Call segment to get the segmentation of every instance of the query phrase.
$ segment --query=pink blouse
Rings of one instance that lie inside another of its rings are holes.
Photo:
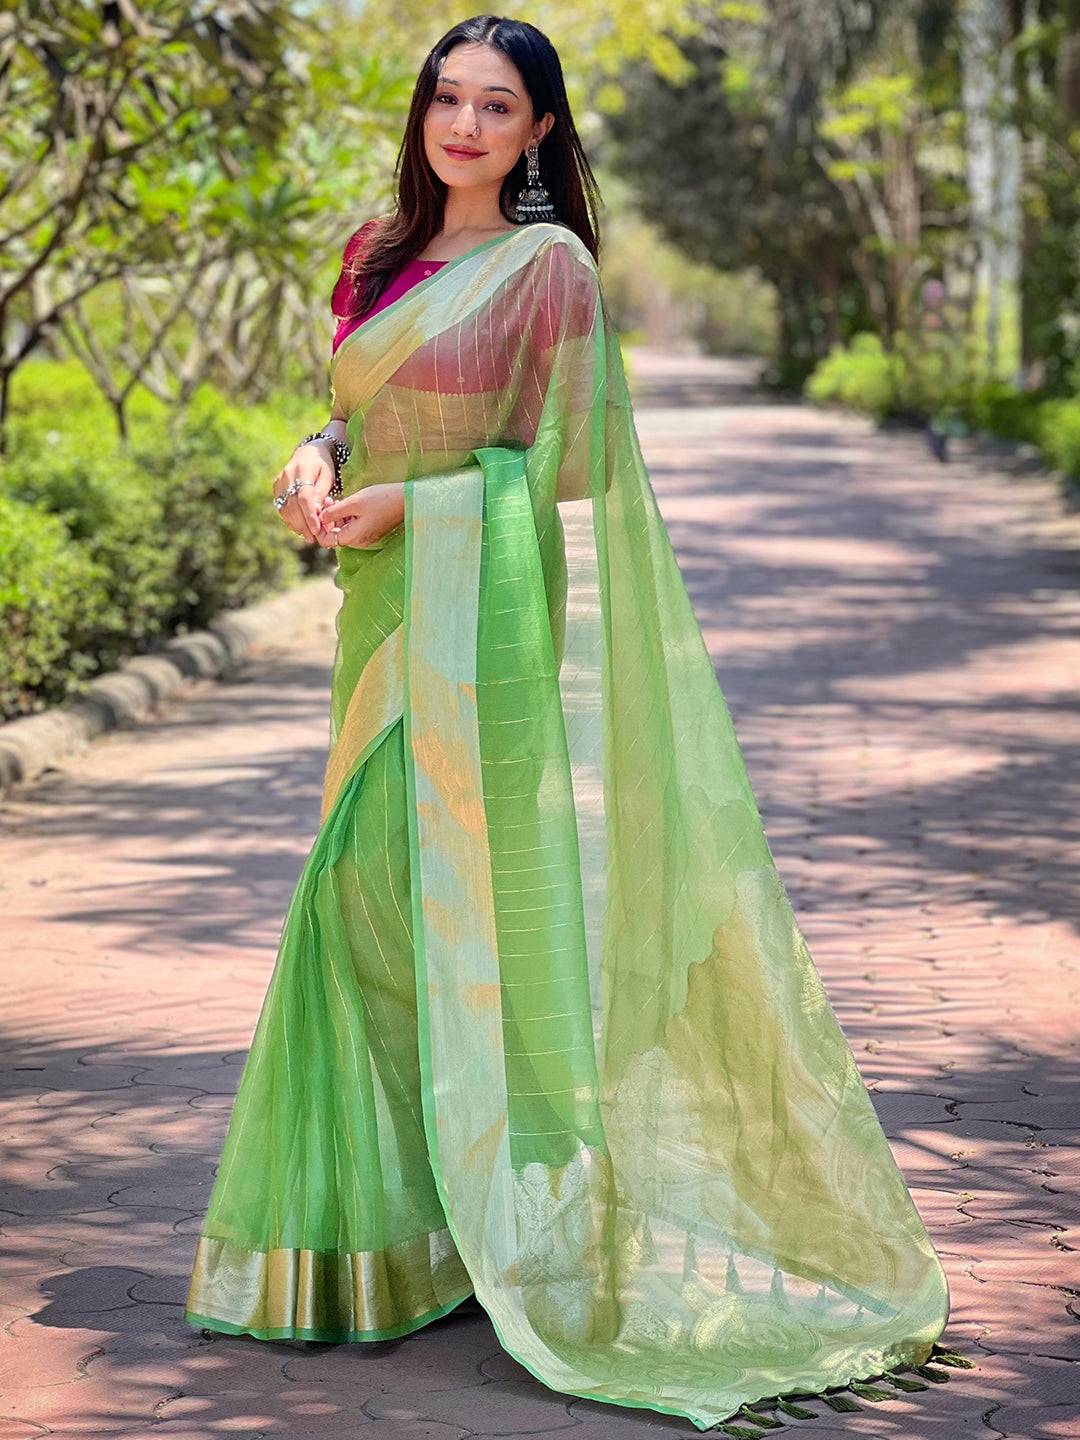
[[[337,328],[332,345],[332,354],[343,340],[365,321],[396,300],[414,285],[426,278],[448,262],[440,260],[410,260],[398,271],[387,288],[375,303],[363,314],[342,320]]]

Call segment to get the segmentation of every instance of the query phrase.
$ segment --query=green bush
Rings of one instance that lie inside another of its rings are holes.
[[[167,630],[172,606],[175,539],[167,530],[161,497],[146,481],[131,457],[109,440],[76,421],[45,452],[34,446],[35,463],[25,464],[26,440],[0,472],[0,492],[52,512],[63,522],[72,546],[80,550],[108,581],[104,602],[82,621],[72,646],[96,656],[98,669],[110,668],[126,655],[137,652]]]
[[[68,416],[89,409],[96,409],[103,404],[100,393],[91,376],[81,364],[71,360],[60,361],[36,358],[27,360],[16,369],[12,378],[9,399],[10,413],[15,416],[34,416],[66,423]]]
[[[886,351],[876,334],[857,335],[848,347],[836,346],[807,380],[805,395],[819,403],[835,402],[879,418],[898,414],[912,420],[928,422],[949,433],[986,432],[1017,440],[1037,440],[1040,394],[1018,391],[1004,381],[972,382],[972,360],[962,344],[929,344],[911,337],[897,336],[892,351]]]
[[[972,371],[962,350],[917,349],[901,341],[892,355],[886,353],[875,335],[859,335],[845,348],[837,345],[806,382],[805,394],[816,403],[836,402],[882,419],[889,412],[926,418],[946,433],[979,432],[1037,445],[1046,464],[1080,481],[1080,395],[1048,399],[1043,391],[1022,391],[1003,381],[970,382]],[[1080,381],[1080,373],[1073,374],[1073,383]]]
[[[251,415],[239,416],[209,391],[201,392],[185,415],[172,420],[151,446],[135,445],[131,458],[162,508],[162,527],[157,538],[172,544],[171,606],[165,620],[170,630],[203,626],[219,609],[232,607],[295,581],[300,575],[299,542],[283,525],[270,503],[270,481],[291,446],[257,429]]]
[[[94,657],[80,646],[80,638],[106,604],[106,577],[80,546],[73,544],[62,520],[33,504],[7,498],[0,506],[0,633],[0,713],[9,716],[25,713],[44,702],[62,698],[70,683],[94,668]]]
[[[1047,463],[1075,479],[1080,479],[1080,396],[1062,399],[1047,400],[1039,407],[1037,423],[1037,442]]]
[[[854,336],[848,347],[834,344],[827,357],[818,364],[805,383],[804,394],[816,404],[838,403],[881,419],[898,408],[901,398],[899,363],[896,357],[886,352],[877,336],[868,332]]]
[[[42,426],[66,429],[73,417],[93,414],[103,437],[116,436],[116,426],[113,414],[89,373],[78,361],[35,358],[24,362],[13,374],[8,408],[12,417],[29,421],[36,427]],[[133,428],[141,424],[163,422],[169,412],[168,406],[141,386],[135,388],[124,407]]]
[[[70,366],[37,361],[22,381],[21,406],[10,424],[8,449],[0,465],[0,604],[5,640],[0,669],[0,714],[10,717],[67,698],[83,689],[87,678],[179,631],[204,625],[220,612],[294,583],[303,569],[333,565],[332,552],[304,544],[283,525],[270,503],[271,481],[303,430],[320,422],[314,406],[287,396],[265,406],[236,409],[208,386],[198,392],[185,412],[156,419],[146,410],[126,446],[118,443],[109,408],[90,394]]]
[[[1005,382],[988,382],[978,387],[966,398],[962,408],[973,430],[988,433],[1012,440],[1039,443],[1040,411],[1044,401],[1041,393],[1020,391]]]

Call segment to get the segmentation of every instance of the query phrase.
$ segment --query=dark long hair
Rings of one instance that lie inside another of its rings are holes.
[[[484,13],[456,24],[439,39],[425,58],[417,79],[395,168],[396,210],[363,227],[363,242],[351,256],[347,245],[345,266],[334,292],[334,313],[341,317],[361,315],[380,298],[401,266],[413,259],[442,228],[447,187],[430,166],[424,150],[423,124],[438,84],[443,61],[454,47],[465,42],[480,42],[502,52],[519,70],[532,106],[534,120],[550,111],[555,120],[537,150],[542,182],[552,199],[556,220],[575,232],[598,262],[599,244],[595,215],[601,203],[599,189],[580,140],[569,108],[560,59],[548,37],[528,22]],[[500,210],[506,220],[515,221],[513,207],[525,181],[527,164],[524,152],[504,178],[499,197]]]

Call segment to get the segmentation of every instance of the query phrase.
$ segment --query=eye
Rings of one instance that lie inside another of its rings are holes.
[[[508,108],[503,102],[489,102],[489,105],[493,105],[498,107],[498,113],[509,113]],[[439,101],[447,99],[456,100],[457,97],[448,93],[444,93],[436,96],[436,100]]]

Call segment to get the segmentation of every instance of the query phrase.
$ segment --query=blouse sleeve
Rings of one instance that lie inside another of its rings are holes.
[[[339,322],[353,317],[353,277],[358,264],[373,238],[380,221],[377,217],[365,222],[350,236],[345,245],[340,272],[331,295],[331,312]]]
[[[369,245],[380,222],[377,217],[367,221],[349,237],[344,248],[340,271],[331,295],[331,311],[338,324],[338,332],[335,336],[334,345],[336,349],[341,329],[353,317],[355,310],[353,279],[356,267]],[[340,413],[336,396],[331,385],[332,404],[331,419],[347,420],[347,416]]]

